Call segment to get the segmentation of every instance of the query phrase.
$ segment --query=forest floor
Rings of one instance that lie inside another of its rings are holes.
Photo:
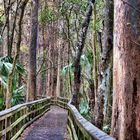
[[[50,111],[48,112],[42,117],[29,126],[22,134],[21,137],[17,140],[70,140],[69,136],[67,132],[67,111],[56,106],[52,106]]]

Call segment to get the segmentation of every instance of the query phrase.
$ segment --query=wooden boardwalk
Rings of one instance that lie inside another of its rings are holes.
[[[67,111],[61,108],[54,106],[52,106],[50,111],[48,112],[42,117],[31,125],[31,126],[26,129],[18,140],[68,140],[67,127],[66,129],[67,121]]]
[[[68,99],[59,97],[56,98],[52,97],[47,97],[49,98],[45,98],[38,100],[18,105],[0,112],[0,140],[4,139],[9,140],[63,140],[70,140],[74,139],[78,140],[90,140],[94,139],[99,140],[115,140],[115,139],[96,127],[84,118],[81,115],[76,108],[72,104],[68,103]],[[47,112],[42,118],[41,116],[46,112]],[[67,133],[67,127],[68,128],[68,132],[70,133]],[[51,105],[55,105],[56,106],[51,106]],[[28,127],[27,129],[25,128]]]

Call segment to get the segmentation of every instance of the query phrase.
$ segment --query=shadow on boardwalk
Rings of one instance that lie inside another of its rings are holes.
[[[21,136],[18,140],[68,140],[67,136],[67,127],[66,129],[67,123],[67,111],[58,107],[54,106],[52,106],[50,111],[45,114],[45,115],[35,122],[25,130]]]

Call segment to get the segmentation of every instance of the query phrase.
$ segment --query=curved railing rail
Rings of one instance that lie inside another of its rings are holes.
[[[56,104],[61,107],[68,110],[68,123],[67,127],[71,136],[72,140],[114,140],[116,139],[108,135],[107,134],[96,127],[84,118],[81,115],[75,107],[76,106],[71,105],[68,101],[68,99],[60,98],[60,97],[56,99],[54,99],[51,101],[55,103],[53,104]]]
[[[68,99],[63,98],[59,97],[57,98],[53,97],[51,98],[45,98],[35,101],[19,105],[16,106],[6,110],[0,112],[0,140],[16,140],[20,135],[24,129],[34,121],[44,114],[46,112],[49,110],[51,105],[56,105],[67,110],[68,110],[68,121],[67,126],[69,133],[71,136],[71,140],[116,140],[93,125],[81,116],[77,109],[74,106],[70,104]]]

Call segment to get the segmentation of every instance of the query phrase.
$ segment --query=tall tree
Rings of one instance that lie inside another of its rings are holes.
[[[8,76],[8,80],[7,84],[8,84],[6,95],[6,108],[10,108],[11,106],[12,95],[12,91],[13,79],[16,67],[16,64],[18,60],[20,51],[20,47],[22,39],[22,26],[24,14],[25,9],[28,2],[28,0],[25,0],[21,3],[20,8],[20,17],[18,23],[18,34],[16,46],[16,52],[13,62],[13,66],[11,71]]]
[[[111,115],[112,97],[112,74],[113,50],[113,0],[105,0],[104,3],[105,6],[104,11],[104,16],[103,23],[104,23],[103,27],[104,27],[102,35],[102,41],[101,52],[99,68],[99,82],[97,98],[97,103],[96,101],[97,106],[95,124],[100,128],[104,127],[103,126],[103,123],[107,124],[111,124]],[[105,123],[104,121],[105,119]]]
[[[83,50],[85,43],[87,33],[88,29],[92,14],[93,9],[93,5],[95,1],[96,0],[88,0],[88,8],[85,19],[82,24],[81,32],[80,33],[80,37],[76,47],[77,49],[74,60],[74,93],[72,99],[72,104],[74,104],[78,109],[79,107],[80,97],[80,93],[78,92],[80,92],[81,76],[81,68],[80,61]]]
[[[35,100],[36,98],[36,72],[37,60],[36,56],[37,58],[37,54],[38,38],[38,12],[39,4],[39,0],[33,0],[32,3],[32,21],[31,36],[31,41],[29,51],[29,68],[28,83],[28,91],[27,100],[30,101]]]
[[[8,56],[12,56],[13,46],[14,42],[17,42],[14,40],[16,29],[16,24],[18,19],[19,13],[20,7],[21,9],[21,3],[25,0],[12,0],[14,1],[8,0],[3,0],[4,9],[5,23],[1,32],[1,36],[5,36],[3,35],[6,28],[6,40],[7,54]]]
[[[120,140],[139,140],[140,138],[140,114],[139,116],[140,108],[140,29],[139,31],[140,23],[140,9],[139,11],[140,4],[140,0],[116,0],[114,4],[115,4],[114,11],[114,25],[114,64],[113,93],[114,100],[113,103],[113,107],[112,130],[112,135],[115,137]]]

